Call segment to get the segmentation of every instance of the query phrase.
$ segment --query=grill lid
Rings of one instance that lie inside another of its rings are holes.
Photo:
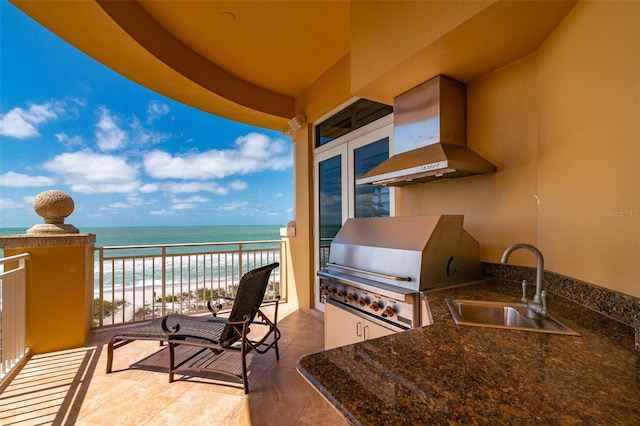
[[[478,242],[463,229],[464,215],[435,215],[433,216],[407,216],[376,218],[356,218],[348,219],[332,241],[327,269],[321,276],[332,275],[343,276],[347,275],[355,280],[359,278],[380,283],[386,286],[400,287],[407,290],[418,291],[482,278]]]

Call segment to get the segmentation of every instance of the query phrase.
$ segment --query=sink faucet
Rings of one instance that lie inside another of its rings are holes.
[[[526,290],[527,284],[525,279],[522,284],[523,290],[522,302],[527,306],[527,317],[537,319],[550,316],[548,309],[548,297],[546,292],[543,288],[544,261],[542,253],[535,247],[531,245],[523,243],[519,243],[511,246],[506,249],[502,256],[501,262],[506,264],[511,253],[516,250],[521,249],[526,249],[534,253],[537,259],[536,284],[536,293],[533,300],[528,299]]]

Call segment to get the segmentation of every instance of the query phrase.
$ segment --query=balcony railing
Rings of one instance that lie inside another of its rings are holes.
[[[31,256],[27,253],[4,258],[0,258],[0,375],[0,385],[10,373],[29,353],[29,349],[25,344],[26,304],[26,262]],[[11,262],[18,262],[18,267],[5,272],[5,265]]]
[[[275,270],[265,296],[265,300],[272,300],[278,295],[286,296],[286,277],[285,240],[266,241],[120,246],[95,247],[95,261],[94,328],[96,329],[150,320],[170,313],[195,314],[207,312],[206,302],[212,298],[225,305],[224,297],[233,297],[241,276],[252,269],[275,262],[280,262],[280,266]]]

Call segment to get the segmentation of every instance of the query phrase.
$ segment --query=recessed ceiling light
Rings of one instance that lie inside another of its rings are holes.
[[[236,20],[236,16],[231,12],[227,11],[223,12],[221,14],[222,19],[227,22],[233,22]]]

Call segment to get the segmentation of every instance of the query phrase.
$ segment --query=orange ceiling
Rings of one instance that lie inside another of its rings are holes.
[[[574,6],[576,1],[506,1],[484,0],[460,2],[444,1],[414,2],[380,1],[248,1],[134,0],[122,1],[92,0],[76,1],[10,0],[14,5],[56,34],[95,59],[139,84],[186,104],[213,114],[263,127],[284,130],[289,120],[308,104],[309,93],[323,93],[320,88],[308,89],[341,69],[340,79],[348,81],[347,94],[390,103],[394,96],[439,73],[444,73],[466,82],[533,52]]]

